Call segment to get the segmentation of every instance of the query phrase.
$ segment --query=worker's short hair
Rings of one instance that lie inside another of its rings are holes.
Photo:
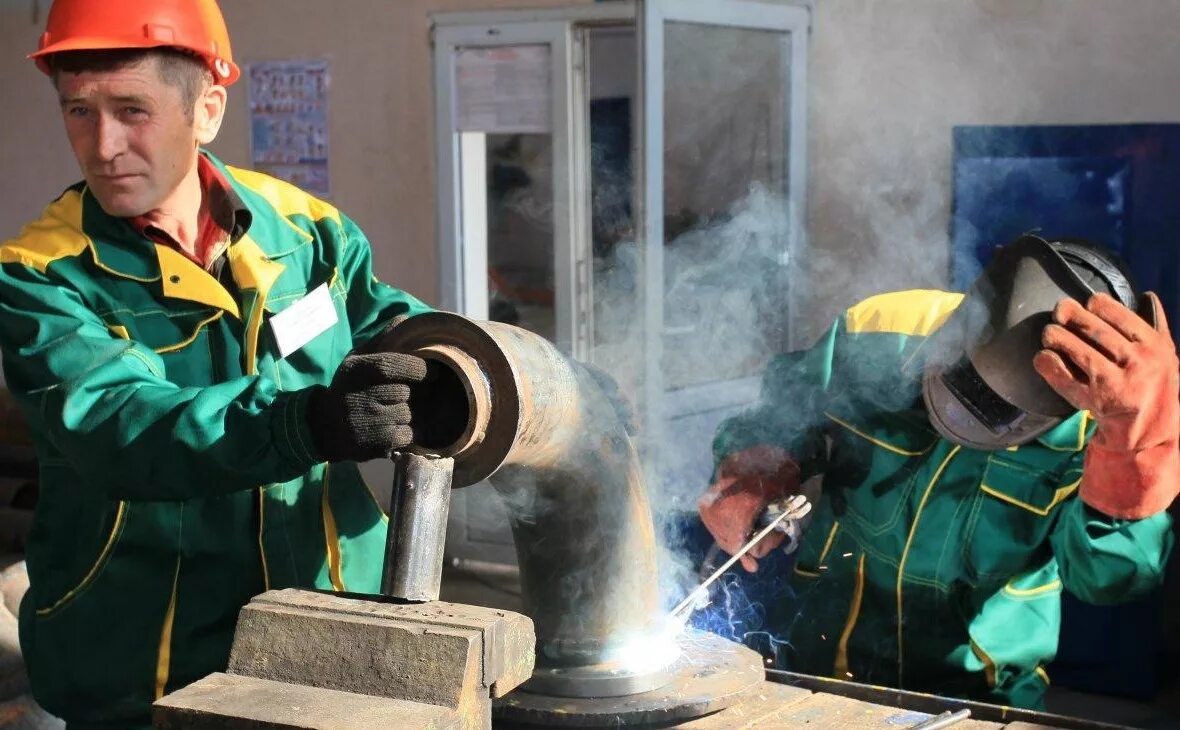
[[[52,54],[47,57],[51,77],[56,88],[59,73],[103,72],[116,70],[139,64],[146,60],[154,60],[161,77],[167,84],[179,89],[187,116],[191,120],[196,102],[201,93],[213,82],[213,76],[203,60],[193,54],[173,48],[163,48],[65,51]]]

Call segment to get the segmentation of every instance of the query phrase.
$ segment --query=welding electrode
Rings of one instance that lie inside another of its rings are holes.
[[[686,619],[702,596],[707,595],[708,587],[772,531],[780,530],[793,539],[798,529],[797,522],[811,511],[812,506],[805,496],[798,494],[770,504],[757,521],[761,528],[748,541],[714,572],[672,609],[669,615],[673,618]]]

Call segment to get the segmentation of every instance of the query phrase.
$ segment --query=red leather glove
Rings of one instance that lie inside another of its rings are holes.
[[[761,445],[731,454],[721,462],[716,480],[698,502],[698,510],[704,524],[722,549],[732,555],[750,539],[757,517],[769,503],[800,491],[800,469],[788,452],[778,447]],[[783,542],[785,535],[778,531],[772,531],[740,559],[747,572],[757,572],[757,559],[768,554]]]
[[[1138,520],[1167,509],[1180,491],[1180,363],[1159,301],[1155,294],[1148,292],[1142,300],[1143,319],[1106,294],[1093,295],[1085,307],[1070,298],[1059,303],[1054,312],[1054,323],[1045,328],[1042,338],[1045,348],[1034,357],[1034,367],[1058,393],[1078,409],[1089,410],[1096,421],[1096,431],[1086,449],[1083,475],[1078,494],[1086,504],[1108,516]]]

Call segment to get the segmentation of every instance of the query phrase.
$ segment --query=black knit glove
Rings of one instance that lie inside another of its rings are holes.
[[[388,457],[392,451],[403,449],[414,441],[409,403],[412,384],[421,383],[426,373],[426,362],[415,356],[397,353],[349,354],[338,368],[329,387],[316,387],[308,398],[307,419],[316,455],[326,461],[348,461],[361,462],[380,457]]]

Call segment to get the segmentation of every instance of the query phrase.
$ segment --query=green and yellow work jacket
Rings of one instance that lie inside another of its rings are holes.
[[[398,316],[426,311],[425,304],[373,278],[369,243],[357,226],[332,206],[268,176],[225,166],[213,159],[250,215],[248,229],[230,244],[218,279],[175,250],[143,239],[125,220],[108,216],[82,184],[70,188],[15,238],[0,246],[0,335],[5,375],[35,434],[40,470],[40,496],[26,552],[31,586],[20,608],[20,637],[34,695],[45,708],[76,726],[148,724],[150,702],[225,666],[238,611],[252,596],[272,588],[303,587],[368,592],[378,590],[386,531],[385,516],[352,463],[319,464],[311,448],[305,413],[309,385],[327,384],[341,360]],[[338,322],[282,359],[269,320],[323,284],[329,291]]]
[[[1113,603],[1142,595],[1160,583],[1171,544],[1171,518],[1165,513],[1137,521],[1113,519],[1088,508],[1077,496],[1085,445],[1093,427],[1087,413],[1078,413],[1030,444],[993,452],[967,449],[941,438],[928,423],[921,401],[922,342],[960,302],[963,295],[932,291],[909,291],[875,296],[847,311],[812,349],[779,357],[766,371],[759,407],[724,423],[714,444],[717,457],[760,443],[783,446],[800,460],[805,476],[823,473],[823,492],[790,577],[796,601],[772,609],[774,629],[784,641],[782,662],[795,671],[1030,708],[1039,707],[1049,678],[1043,666],[1056,656],[1063,589],[1091,603]]]

